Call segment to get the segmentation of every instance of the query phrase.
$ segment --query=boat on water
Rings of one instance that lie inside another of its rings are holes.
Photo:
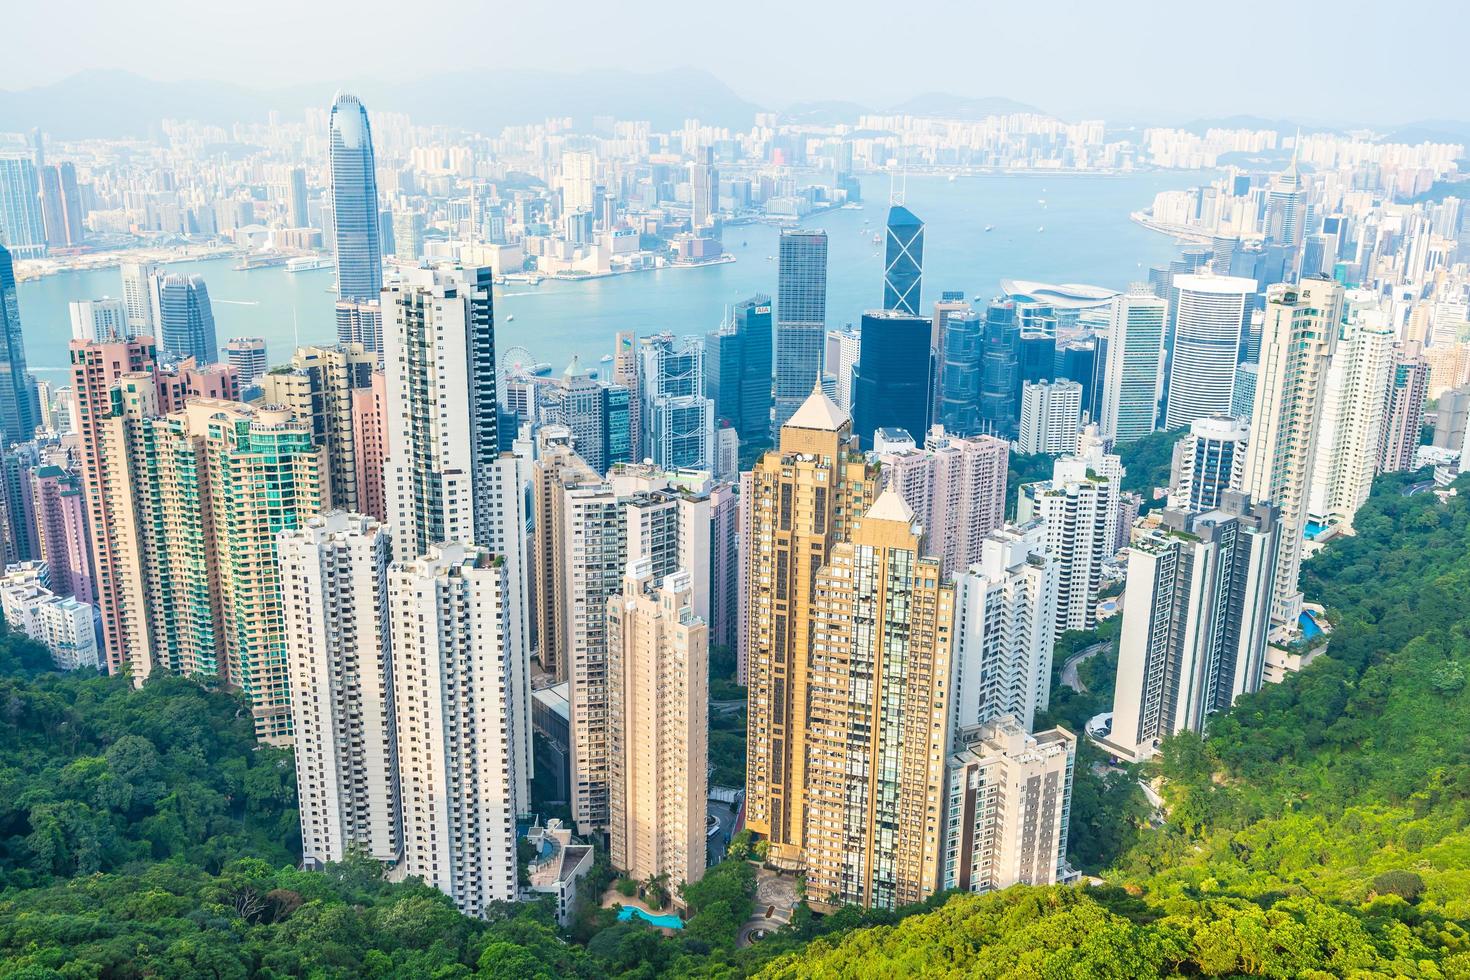
[[[882,239],[879,234],[874,234],[872,237],[872,243],[876,245],[877,244],[881,244]]]
[[[553,370],[552,365],[548,362],[539,362],[531,366],[531,373],[540,376],[546,376],[551,374]]]
[[[611,363],[614,359],[613,354],[604,354],[600,359],[602,363]]]
[[[948,177],[948,182],[954,182],[956,179],[956,175],[951,173]]]
[[[989,232],[993,230],[994,226],[992,225],[986,225],[984,229],[985,232]]]
[[[509,314],[506,318],[506,323],[513,322],[515,318],[514,314]]]
[[[298,256],[287,260],[285,268],[288,273],[296,273],[331,267],[333,263],[330,258],[319,256]]]
[[[1037,230],[1039,234],[1044,232],[1044,226],[1039,226]]]

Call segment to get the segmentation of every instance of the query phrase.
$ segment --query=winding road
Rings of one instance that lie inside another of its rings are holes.
[[[1085,694],[1089,693],[1085,685],[1081,682],[1078,672],[1078,667],[1083,662],[1110,648],[1112,641],[1103,641],[1092,644],[1068,658],[1064,663],[1061,673],[1061,683],[1080,694]]]

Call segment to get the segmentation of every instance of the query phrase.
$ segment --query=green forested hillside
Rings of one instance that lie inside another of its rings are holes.
[[[701,917],[678,939],[591,916],[585,946],[558,935],[542,906],[517,907],[488,923],[466,919],[428,888],[379,882],[372,867],[356,861],[319,875],[294,871],[294,803],[288,754],[254,746],[238,701],[165,677],[135,692],[115,680],[37,674],[40,658],[25,640],[0,643],[0,978],[111,977],[931,977],[1470,977],[1470,478],[1456,499],[1400,494],[1406,479],[1387,478],[1358,517],[1358,536],[1337,541],[1306,565],[1306,595],[1327,606],[1337,627],[1327,654],[1288,682],[1242,699],[1204,738],[1170,741],[1159,765],[1171,817],[1165,828],[1130,827],[1115,816],[1116,801],[1128,802],[1127,775],[1080,781],[1074,852],[1105,871],[1106,887],[1013,889],[999,895],[938,897],[928,907],[863,915],[849,910],[819,921],[799,913],[795,928],[744,951],[733,948],[734,928],[749,903],[750,865],[727,861],[689,898]],[[1091,710],[1095,694],[1053,703],[1062,716]]]

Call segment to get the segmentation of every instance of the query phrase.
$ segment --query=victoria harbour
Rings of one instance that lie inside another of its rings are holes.
[[[957,178],[909,177],[906,202],[927,218],[924,302],[950,289],[984,301],[996,294],[1000,278],[1085,283],[1121,289],[1177,252],[1171,239],[1131,222],[1128,213],[1149,203],[1157,192],[1187,186],[1198,175],[1160,171],[1121,175],[991,175]],[[518,345],[559,371],[576,355],[590,368],[610,349],[614,332],[702,334],[718,326],[726,307],[756,294],[775,291],[777,227],[765,223],[726,227],[723,244],[737,261],[695,268],[673,268],[572,282],[546,279],[537,287],[513,283],[496,291],[497,345],[504,350]],[[220,342],[234,336],[264,337],[272,363],[286,361],[297,343],[332,342],[334,293],[331,268],[289,274],[282,265],[237,272],[234,258],[168,264],[169,272],[202,275],[209,284]],[[873,236],[881,234],[890,183],[884,176],[863,179],[864,209],[838,209],[814,216],[802,224],[829,232],[828,327],[856,323],[862,311],[879,306],[883,258]],[[62,273],[21,283],[18,290],[32,371],[58,383],[68,371],[68,301],[120,294],[119,272],[109,269]]]

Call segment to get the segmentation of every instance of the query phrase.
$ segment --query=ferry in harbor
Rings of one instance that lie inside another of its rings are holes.
[[[321,256],[299,256],[289,259],[286,263],[285,268],[288,273],[296,273],[332,267],[333,263],[330,258]]]

